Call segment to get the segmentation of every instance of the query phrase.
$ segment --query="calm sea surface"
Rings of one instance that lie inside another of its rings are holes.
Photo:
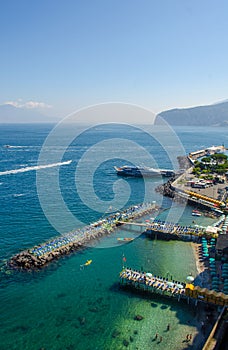
[[[2,268],[0,274],[0,350],[37,350],[41,349],[52,350],[74,349],[91,350],[125,349],[127,344],[129,349],[185,349],[187,344],[183,342],[187,333],[191,333],[197,337],[200,324],[196,316],[196,311],[192,306],[156,296],[148,298],[118,289],[118,275],[122,267],[122,259],[123,253],[127,260],[127,265],[165,276],[170,273],[178,280],[184,280],[189,273],[197,274],[192,248],[189,243],[152,241],[140,236],[138,230],[125,232],[121,229],[113,236],[109,237],[77,254],[62,259],[39,272],[23,273],[15,273],[5,269],[5,261],[18,252],[59,234],[46,219],[38,198],[36,182],[36,171],[32,170],[5,174],[3,172],[36,166],[43,142],[52,128],[50,125],[0,125],[0,260]],[[104,162],[100,162],[97,151],[83,161],[89,171],[84,173],[84,182],[82,189],[87,195],[87,203],[78,192],[75,177],[75,168],[79,161],[93,145],[104,140],[119,138],[131,140],[151,154],[160,168],[168,168],[172,166],[167,153],[157,141],[139,130],[117,125],[112,127],[101,126],[88,131],[72,142],[64,153],[63,161],[72,160],[71,164],[61,166],[59,177],[61,195],[68,209],[78,220],[78,227],[103,217],[106,213],[100,213],[90,195],[91,168],[95,163],[97,168],[94,174],[92,185],[95,195],[103,201],[112,201],[115,196],[114,183],[121,188],[121,195],[125,207],[144,201],[146,189],[143,179],[127,179],[123,187],[112,166],[125,164],[137,150],[133,148],[123,149],[123,157],[112,157],[99,145],[104,155]],[[186,152],[228,142],[226,128],[175,128]],[[60,215],[58,202],[51,198],[52,178],[57,168],[48,168],[37,171],[42,171],[50,203],[53,220],[60,219],[63,231],[67,232],[73,228],[74,222]],[[153,190],[163,179],[155,179],[146,180],[149,190],[146,198],[151,201],[155,201],[164,208],[168,208],[172,205],[169,199],[163,199]],[[192,224],[191,207],[182,208],[176,204],[172,209],[173,216],[183,224]],[[132,236],[136,238],[132,243],[119,246],[116,237]],[[53,163],[52,157],[48,158],[49,153],[54,154],[61,146],[61,142],[47,152],[47,164]],[[213,220],[206,218],[194,218],[196,224],[210,224]],[[89,259],[93,259],[92,265],[80,271],[80,266]],[[161,344],[153,340],[156,333],[163,336]],[[137,313],[145,318],[139,322],[133,319]],[[143,157],[135,162],[141,164],[145,164]],[[167,323],[171,323],[171,330],[166,332]],[[113,142],[113,149],[118,148],[118,143]],[[166,217],[168,210],[159,217]],[[10,145],[14,147],[7,148],[3,145]],[[116,209],[110,206],[109,211]]]

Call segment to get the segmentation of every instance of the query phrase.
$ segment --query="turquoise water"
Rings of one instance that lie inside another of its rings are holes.
[[[1,291],[1,300],[5,300],[1,310],[1,349],[37,349],[41,348],[50,349],[67,349],[71,347],[77,349],[112,349],[123,348],[123,340],[128,339],[134,330],[138,331],[130,348],[137,346],[141,349],[150,349],[151,338],[156,332],[163,334],[163,346],[176,343],[177,339],[181,343],[178,348],[182,349],[183,334],[196,332],[196,323],[190,325],[186,322],[193,317],[192,310],[184,304],[155,297],[146,300],[140,296],[119,290],[117,285],[119,272],[122,266],[122,254],[123,250],[127,260],[127,265],[151,271],[159,275],[165,275],[170,270],[178,280],[183,280],[189,272],[196,274],[195,264],[189,243],[184,243],[152,241],[138,237],[134,242],[123,247],[107,249],[97,249],[91,248],[81,253],[60,261],[57,268],[51,268],[32,277],[26,281],[15,282]],[[94,262],[86,269],[80,270],[79,265],[91,258]],[[172,323],[172,339],[164,332],[168,323]],[[140,322],[132,320],[137,313],[144,315],[144,320]],[[117,329],[122,333],[117,337],[113,339],[112,334]],[[148,334],[148,324],[153,321],[153,323]]]
[[[184,341],[187,333],[192,333],[196,340],[200,325],[200,320],[196,315],[196,310],[192,305],[156,296],[147,297],[118,288],[118,276],[122,266],[123,253],[127,260],[126,265],[165,276],[169,272],[178,280],[184,280],[189,273],[197,274],[192,248],[190,244],[185,242],[170,242],[152,241],[142,236],[138,236],[138,232],[126,232],[119,230],[114,237],[106,237],[100,244],[109,248],[99,248],[99,243],[76,254],[62,259],[39,272],[27,273],[9,273],[3,269],[0,284],[0,349],[32,350],[93,349],[125,349],[127,344],[129,349],[183,349],[188,346]],[[41,242],[57,234],[45,218],[37,197],[35,181],[35,172],[30,172],[0,177],[1,203],[0,232],[0,258],[2,263],[16,252]],[[1,171],[27,166],[36,165],[40,147],[51,126],[5,126],[1,128],[1,145],[8,144],[22,147],[8,150],[1,146]],[[208,129],[208,135],[203,129],[178,130],[187,151],[211,145],[212,136],[216,145],[227,139],[224,130],[218,129],[216,135],[214,129]],[[83,217],[85,221],[91,222],[99,218],[98,214],[83,206],[77,197],[69,169],[63,167],[62,183],[65,199],[74,214]],[[110,171],[110,163],[106,163],[101,170],[95,183],[97,193],[104,199],[113,196],[111,184],[116,180],[116,174]],[[131,196],[125,206],[140,202],[140,195],[143,191],[143,182],[140,178],[128,180],[132,190]],[[137,238],[131,243],[119,247],[115,238],[129,235]],[[180,219],[180,223],[192,224],[191,208],[187,208]],[[165,155],[156,148],[161,167],[166,165]],[[92,258],[92,265],[80,271],[80,265]],[[151,200],[160,200],[159,195],[151,190]],[[161,343],[154,339],[156,332],[163,337]],[[133,320],[137,313],[145,318],[141,321]],[[165,198],[162,205],[168,208],[171,202]],[[153,189],[158,185],[158,180],[151,180]],[[174,212],[179,213],[182,208],[175,204]],[[193,218],[197,224],[202,224],[202,218]],[[211,219],[203,218],[204,224],[211,223]],[[171,323],[171,330],[166,332],[167,323]],[[68,155],[76,153],[73,145]]]

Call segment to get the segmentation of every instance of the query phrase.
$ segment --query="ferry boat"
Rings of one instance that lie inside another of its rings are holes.
[[[163,169],[158,169],[146,167],[136,166],[129,166],[125,165],[121,167],[114,167],[117,173],[117,175],[125,176],[140,177],[146,176],[147,177],[161,176],[170,177],[175,175],[175,174],[173,170]]]

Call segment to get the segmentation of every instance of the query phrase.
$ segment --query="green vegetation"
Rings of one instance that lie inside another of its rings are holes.
[[[212,155],[202,158],[201,161],[196,160],[193,170],[193,174],[200,177],[200,176],[204,175],[204,178],[211,179],[214,177],[210,174],[216,174],[221,175],[225,174],[228,170],[228,156],[224,154],[220,153],[216,153]]]

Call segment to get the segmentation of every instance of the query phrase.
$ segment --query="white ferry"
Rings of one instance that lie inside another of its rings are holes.
[[[117,175],[125,176],[140,177],[146,176],[147,177],[161,176],[170,177],[175,175],[174,171],[173,170],[163,169],[158,169],[146,167],[136,166],[129,166],[125,165],[121,167],[114,167],[117,173]]]

